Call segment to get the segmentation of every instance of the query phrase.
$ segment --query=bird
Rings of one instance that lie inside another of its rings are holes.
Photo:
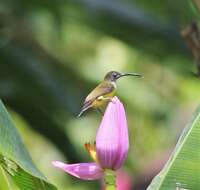
[[[137,73],[122,73],[115,71],[109,71],[105,76],[103,81],[95,88],[89,93],[87,97],[86,97],[80,112],[78,115],[79,118],[83,113],[84,112],[90,108],[94,108],[98,110],[102,115],[103,113],[100,108],[102,106],[110,100],[115,95],[116,89],[117,88],[116,81],[120,78],[126,76],[131,76],[142,77],[142,75]]]

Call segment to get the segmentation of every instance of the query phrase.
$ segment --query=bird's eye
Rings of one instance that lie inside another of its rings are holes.
[[[116,77],[117,75],[117,73],[113,73],[113,76]]]

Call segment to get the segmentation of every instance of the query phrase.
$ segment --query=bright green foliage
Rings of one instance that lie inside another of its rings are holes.
[[[185,189],[194,190],[198,190],[200,186],[200,105],[194,115],[192,120],[184,130],[177,144],[175,149],[166,165],[163,169],[154,179],[151,184],[148,188],[148,190],[158,190],[156,189],[162,190]]]
[[[47,182],[46,179],[34,165],[30,156],[21,140],[21,139],[13,123],[1,101],[0,102],[0,167],[2,167],[5,172],[7,177],[13,181],[19,188],[21,190],[44,190],[42,189],[48,190],[52,190],[56,189],[55,187]]]

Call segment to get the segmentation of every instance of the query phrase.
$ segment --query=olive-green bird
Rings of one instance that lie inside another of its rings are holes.
[[[100,107],[102,106],[110,100],[114,95],[116,91],[116,81],[120,78],[126,76],[133,76],[142,77],[142,75],[141,74],[133,73],[122,73],[114,71],[110,71],[105,75],[104,79],[95,89],[91,91],[87,97],[86,97],[81,110],[78,116],[79,117],[81,116],[83,112],[84,112],[90,108],[94,108],[101,112],[102,114]]]

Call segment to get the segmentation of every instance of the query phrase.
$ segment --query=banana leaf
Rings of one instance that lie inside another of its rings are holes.
[[[200,105],[195,112],[193,118],[185,128],[169,160],[164,167],[160,173],[154,178],[152,182],[146,190],[173,190],[177,189],[186,190],[184,189],[193,190],[198,190],[200,187]]]
[[[15,127],[11,119],[2,102],[0,100],[0,168],[2,168],[5,175],[8,180],[6,181],[11,181],[21,190],[56,190],[56,187],[49,183],[45,177],[37,168],[34,164]]]

